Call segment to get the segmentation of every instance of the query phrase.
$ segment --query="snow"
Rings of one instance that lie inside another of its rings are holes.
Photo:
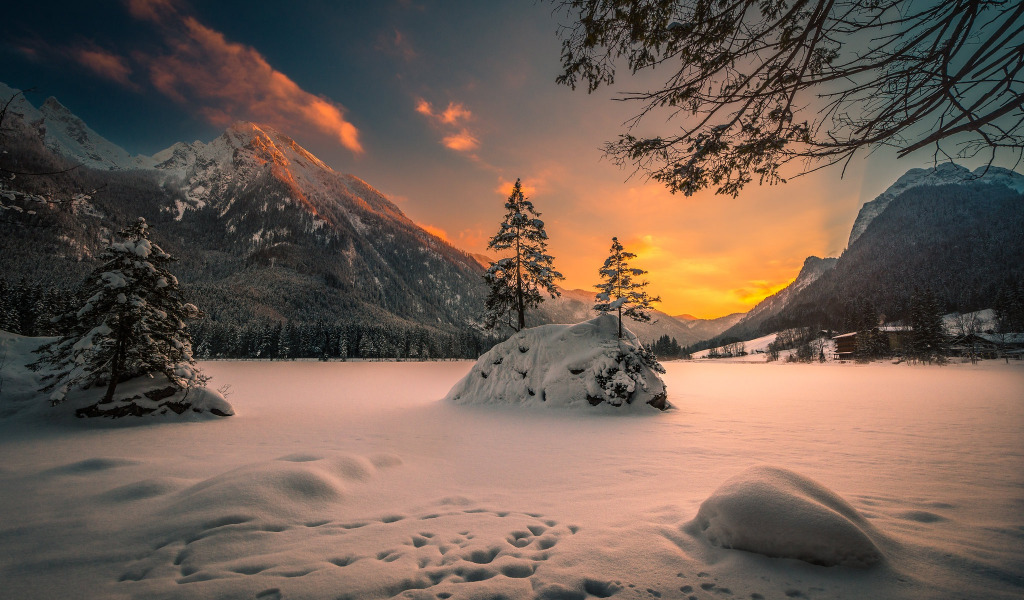
[[[843,499],[819,483],[791,471],[774,467],[755,466],[730,479],[702,503],[696,518],[689,528],[713,545],[757,553],[770,557],[793,558],[824,566],[870,567],[881,560],[881,554],[869,535],[870,527],[862,516]]]
[[[468,598],[587,598],[644,599],[837,598],[1020,598],[1024,590],[1021,508],[1024,504],[1024,363],[997,361],[939,367],[880,364],[775,365],[691,361],[668,363],[664,377],[678,410],[665,412],[523,410],[514,406],[461,406],[440,400],[474,363],[310,362],[208,362],[201,365],[219,387],[231,383],[237,416],[200,423],[160,421],[136,428],[119,421],[68,418],[59,408],[8,413],[8,390],[31,391],[31,372],[5,379],[0,405],[0,527],[0,576],[7,597],[31,600],[64,597],[119,598]],[[782,471],[755,472],[739,481],[777,481],[767,499],[793,498],[829,508],[820,488],[833,491],[864,519],[845,518],[870,537],[884,559],[869,568],[829,567],[723,547],[689,531],[702,506],[722,497],[723,483],[757,465],[793,471],[795,483],[786,483]],[[25,338],[7,336],[2,347],[24,352]]]
[[[717,358],[714,360],[724,360],[738,362],[764,362],[766,359],[764,352],[768,349],[769,344],[775,341],[779,333],[774,333],[763,336],[742,342],[744,350],[747,354],[743,356],[736,356],[725,358]],[[696,359],[707,358],[711,351],[711,348],[693,353],[691,358]],[[726,346],[717,347],[719,354],[724,353]],[[784,354],[780,351],[780,357],[785,358]]]
[[[624,338],[618,339],[618,319],[610,314],[602,314],[592,320],[573,325],[546,325],[522,330],[481,356],[467,375],[452,388],[445,399],[460,404],[509,404],[533,406],[590,408],[601,403],[618,408],[624,406],[647,409],[648,405],[664,409],[667,390],[657,373],[638,355],[639,343],[634,333],[623,327]]]

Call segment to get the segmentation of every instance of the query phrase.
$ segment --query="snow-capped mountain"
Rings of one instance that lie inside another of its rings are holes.
[[[8,110],[20,116],[24,123],[36,129],[42,134],[44,145],[52,151],[74,162],[99,170],[123,170],[151,168],[154,163],[150,157],[140,156],[131,156],[127,151],[106,139],[88,126],[55,98],[50,97],[37,109],[18,91],[0,83],[0,99],[16,98]]]
[[[94,254],[124,218],[146,217],[167,249],[182,259],[178,268],[206,310],[219,318],[243,324],[255,318],[423,324],[449,331],[471,327],[482,305],[482,269],[476,260],[415,225],[384,195],[356,176],[337,173],[289,137],[270,128],[252,123],[237,123],[211,142],[178,143],[152,157],[133,157],[100,136],[52,98],[39,110],[17,95],[5,123],[17,124],[4,142],[25,160],[31,152],[50,152],[97,170],[80,169],[64,174],[62,186],[101,189],[72,214],[55,209],[30,216],[55,221],[39,231],[53,251],[41,256],[25,244],[3,251],[19,258],[3,266],[7,277],[22,277],[24,269],[63,260],[55,269],[73,276],[86,267],[70,261]],[[40,155],[28,158],[42,164],[55,159]],[[17,90],[0,89],[0,97],[16,95]]]
[[[926,169],[919,168],[911,169],[877,197],[863,205],[853,225],[848,243],[850,247],[864,232],[870,223],[887,208],[891,201],[904,192],[914,187],[977,182],[1004,185],[1024,194],[1024,175],[999,167],[979,167],[973,172],[966,168],[952,163],[942,163],[935,167]]]

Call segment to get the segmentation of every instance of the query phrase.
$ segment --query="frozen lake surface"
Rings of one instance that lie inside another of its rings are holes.
[[[472,367],[470,362],[408,363],[214,362],[203,365],[217,387],[229,383],[237,417],[199,423],[158,423],[141,426],[46,418],[27,410],[0,419],[0,579],[10,598],[551,598],[1015,598],[1024,597],[1024,365],[996,363],[952,366],[668,363],[665,380],[675,411],[619,414],[609,406],[594,411],[455,406],[438,401]],[[881,561],[869,567],[827,566],[714,546],[690,527],[702,504],[727,480],[755,465],[791,470],[836,493],[865,518],[862,528],[881,553]]]

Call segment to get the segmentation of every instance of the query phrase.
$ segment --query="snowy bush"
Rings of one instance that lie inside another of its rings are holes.
[[[546,325],[519,332],[483,355],[466,376],[452,388],[446,398],[460,404],[509,404],[567,406],[607,405],[616,406],[650,406],[662,410],[669,408],[665,386],[658,374],[665,372],[651,352],[640,344],[635,335],[626,330],[622,340],[617,337],[618,321],[613,315],[604,314],[594,319],[574,325]]]

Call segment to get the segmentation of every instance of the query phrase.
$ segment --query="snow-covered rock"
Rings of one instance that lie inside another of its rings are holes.
[[[603,313],[594,319],[573,325],[546,325],[520,331],[482,356],[467,375],[451,389],[446,399],[459,404],[505,404],[561,406],[573,407],[600,405],[644,407],[648,405],[661,410],[669,408],[665,386],[657,372],[664,372],[654,357],[644,349],[634,334],[626,329],[622,339],[617,338],[618,324],[616,317]]]
[[[816,481],[788,470],[769,466],[754,466],[728,480],[702,504],[695,519],[687,527],[691,534],[701,536],[713,545],[752,552],[772,557],[797,559],[823,566],[869,567],[882,560],[882,554],[869,535],[871,527],[861,515],[842,498]]]

